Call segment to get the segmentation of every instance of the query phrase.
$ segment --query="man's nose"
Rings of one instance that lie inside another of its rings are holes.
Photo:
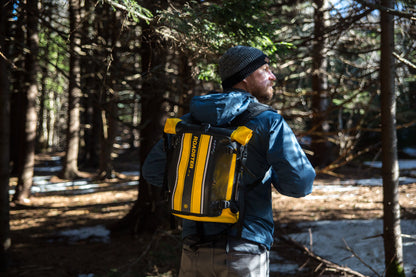
[[[274,80],[272,81],[276,80],[276,77],[271,71],[269,75],[269,80]]]

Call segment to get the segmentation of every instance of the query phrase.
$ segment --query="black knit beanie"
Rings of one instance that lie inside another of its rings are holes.
[[[266,55],[260,50],[256,48],[245,46],[236,46],[231,48],[220,58],[219,63],[219,73],[221,78],[223,89],[225,90],[230,88],[244,79],[260,67],[265,64],[269,61]]]

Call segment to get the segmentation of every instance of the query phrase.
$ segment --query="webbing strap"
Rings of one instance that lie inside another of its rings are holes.
[[[270,106],[257,102],[251,102],[245,111],[233,119],[229,124],[231,126],[238,126],[246,124],[247,122],[257,116],[266,111],[274,111]]]

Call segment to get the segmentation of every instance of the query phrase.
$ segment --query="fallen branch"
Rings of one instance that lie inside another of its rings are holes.
[[[302,251],[308,256],[314,260],[319,262],[320,263],[316,269],[315,268],[315,272],[319,270],[322,266],[325,266],[325,270],[330,271],[337,270],[335,271],[343,272],[349,274],[353,276],[362,277],[369,277],[366,275],[364,275],[348,267],[342,266],[339,265],[323,258],[317,255],[310,250],[304,245],[294,240],[288,236],[282,235],[283,234],[278,234],[278,238],[292,245],[296,248]]]
[[[352,253],[353,256],[357,258],[360,262],[370,269],[370,270],[376,274],[376,276],[381,277],[381,275],[379,275],[375,269],[374,269],[358,256],[354,250],[350,247],[344,239],[343,240],[347,250]]]

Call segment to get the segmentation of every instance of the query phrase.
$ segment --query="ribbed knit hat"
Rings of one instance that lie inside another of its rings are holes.
[[[220,58],[219,63],[219,74],[221,78],[222,84],[224,90],[230,88],[244,79],[260,67],[265,64],[269,61],[266,55],[259,49],[247,46],[236,46],[231,48]]]

